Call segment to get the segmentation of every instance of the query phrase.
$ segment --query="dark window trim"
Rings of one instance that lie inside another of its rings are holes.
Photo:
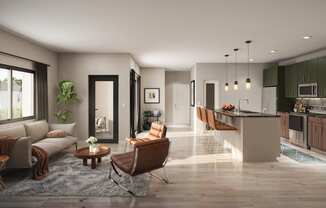
[[[0,124],[5,124],[17,122],[22,121],[31,120],[36,118],[36,84],[35,71],[33,70],[27,69],[20,67],[5,64],[1,64],[0,62],[0,68],[10,70],[10,79],[12,79],[12,77],[13,71],[17,71],[29,73],[33,74],[33,99],[33,109],[34,107],[33,114],[35,115],[25,117],[17,118],[11,118],[13,117],[12,104],[12,95],[13,91],[11,90],[10,95],[10,101],[11,99],[10,105],[11,117],[10,119],[0,120]],[[12,80],[10,81],[11,85],[12,85]],[[11,87],[12,90],[12,86]]]

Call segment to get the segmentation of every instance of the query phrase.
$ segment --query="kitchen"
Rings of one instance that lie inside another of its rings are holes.
[[[310,149],[317,152],[322,153],[326,151],[326,64],[326,57],[320,54],[316,54],[313,58],[305,56],[300,58],[305,60],[291,60],[295,63],[282,63],[264,69],[263,76],[263,111],[272,113],[276,111],[280,115],[281,129],[281,140],[286,143],[290,143],[305,149]],[[276,96],[269,97],[271,91],[275,92]]]

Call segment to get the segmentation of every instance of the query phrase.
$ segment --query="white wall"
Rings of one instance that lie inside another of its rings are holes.
[[[68,54],[60,54],[59,59],[59,78],[72,80],[75,84],[77,93],[81,98],[81,102],[74,107],[73,110],[74,118],[77,123],[77,132],[80,140],[85,140],[88,136],[88,75],[119,75],[119,138],[122,139],[129,136],[130,116],[129,112],[130,110],[130,102],[129,81],[131,62],[131,58],[129,54]],[[136,64],[134,63],[136,69]]]
[[[190,82],[190,71],[166,71],[165,76],[165,119],[166,123],[170,124],[174,124],[173,115],[174,104],[173,97],[174,92],[172,91],[174,90],[173,85],[176,84],[180,84],[187,85],[189,88]],[[190,105],[188,101],[188,106],[183,106],[184,109],[188,109],[188,118],[190,118]],[[189,101],[189,89],[185,92],[186,94],[188,99],[187,100]],[[190,124],[190,119],[189,121],[185,124]],[[179,95],[182,96],[184,95]]]
[[[143,112],[147,110],[160,110],[162,115],[161,117],[161,121],[165,123],[165,69],[161,68],[141,68],[141,94],[142,112]],[[158,104],[145,104],[144,101],[144,88],[160,88],[160,103]]]
[[[239,90],[235,91],[233,89],[233,84],[235,77],[234,64],[228,64],[229,76],[229,82],[230,88],[228,92],[224,92],[224,86],[226,79],[226,69],[224,63],[197,63],[194,70],[195,75],[196,87],[196,105],[204,105],[204,81],[214,80],[219,82],[219,96],[220,107],[225,103],[230,103],[238,107],[238,100],[244,98],[249,98],[249,104],[241,103],[242,109],[246,110],[257,111],[261,112],[262,98],[262,91],[263,85],[262,80],[264,64],[250,64],[250,75],[252,86],[250,90],[245,90],[245,80],[247,77],[247,64],[238,64],[238,74],[237,78],[239,85]],[[197,122],[197,127],[202,128],[201,124]],[[196,117],[193,119],[197,121]],[[195,113],[192,115],[195,117]]]
[[[56,100],[58,77],[58,56],[56,53],[27,40],[17,37],[17,36],[4,31],[0,30],[0,51],[12,54],[33,60],[48,64],[50,65],[48,72],[48,92],[49,96],[48,100],[49,106],[49,121],[51,122],[55,121],[54,115],[56,111]],[[0,63],[22,67],[29,69],[32,69],[32,62],[4,55],[0,55]]]

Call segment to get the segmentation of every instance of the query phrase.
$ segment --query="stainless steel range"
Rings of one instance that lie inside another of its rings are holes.
[[[307,149],[308,148],[308,114],[304,113],[300,113],[292,112],[289,115],[289,141],[294,144]]]

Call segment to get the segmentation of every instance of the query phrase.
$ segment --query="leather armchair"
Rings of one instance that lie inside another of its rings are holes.
[[[164,168],[167,162],[169,151],[170,142],[168,138],[159,139],[146,141],[137,143],[134,146],[134,151],[120,154],[116,154],[111,156],[111,166],[109,172],[109,179],[111,180],[120,187],[131,194],[135,195],[131,190],[119,184],[112,176],[112,169],[120,178],[121,176],[118,169],[129,175],[132,183],[132,177],[141,174],[148,173],[152,176],[161,180],[166,183],[168,183],[168,179]],[[151,171],[155,170],[163,168],[164,179],[151,173]]]

